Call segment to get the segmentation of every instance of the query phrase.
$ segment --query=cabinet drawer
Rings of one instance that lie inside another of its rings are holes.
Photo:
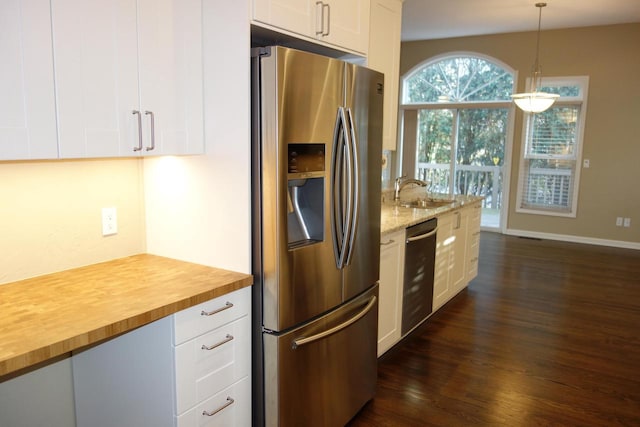
[[[251,397],[249,376],[225,389],[183,414],[177,417],[177,427],[206,427],[251,426]],[[214,414],[209,416],[204,413],[205,411],[210,414]]]
[[[176,384],[176,413],[179,414],[219,392],[226,387],[249,374],[251,352],[249,339],[250,335],[250,327],[249,316],[244,316],[238,320],[227,324],[209,333],[200,336],[180,345],[175,348]]]
[[[251,296],[250,291],[251,287],[247,287],[179,312],[174,315],[174,345],[178,345],[198,336],[221,326],[249,313]]]

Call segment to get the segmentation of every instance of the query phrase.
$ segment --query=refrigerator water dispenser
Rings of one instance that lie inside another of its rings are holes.
[[[294,249],[323,241],[324,207],[324,178],[310,178],[306,179],[289,179],[288,184],[287,217],[288,245],[289,249]]]

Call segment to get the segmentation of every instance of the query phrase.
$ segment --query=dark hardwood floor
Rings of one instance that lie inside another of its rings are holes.
[[[349,427],[368,426],[640,426],[640,251],[512,237],[482,232],[479,274],[468,287],[380,359],[377,395],[350,423]]]

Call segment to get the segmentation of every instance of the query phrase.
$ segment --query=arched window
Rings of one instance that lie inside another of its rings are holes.
[[[403,87],[403,104],[438,102],[508,101],[512,100],[510,96],[513,92],[513,73],[507,70],[502,66],[482,57],[469,55],[456,55],[426,62],[413,70],[404,78]]]
[[[480,195],[485,197],[483,211],[483,226],[495,228],[500,227],[500,214],[503,201],[505,150],[510,143],[511,136],[508,130],[513,109],[510,96],[514,88],[514,72],[507,66],[494,59],[480,55],[464,53],[453,53],[425,61],[406,74],[402,81],[403,146],[401,167],[402,173],[430,182],[430,191],[443,193]]]

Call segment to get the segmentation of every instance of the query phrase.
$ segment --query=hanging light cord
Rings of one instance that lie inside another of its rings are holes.
[[[540,39],[541,27],[541,18],[542,8],[546,6],[548,3],[541,2],[534,5],[539,8],[539,16],[537,36],[536,49],[536,55],[533,68],[533,75],[531,92],[536,92],[541,83],[541,68],[539,62]]]

